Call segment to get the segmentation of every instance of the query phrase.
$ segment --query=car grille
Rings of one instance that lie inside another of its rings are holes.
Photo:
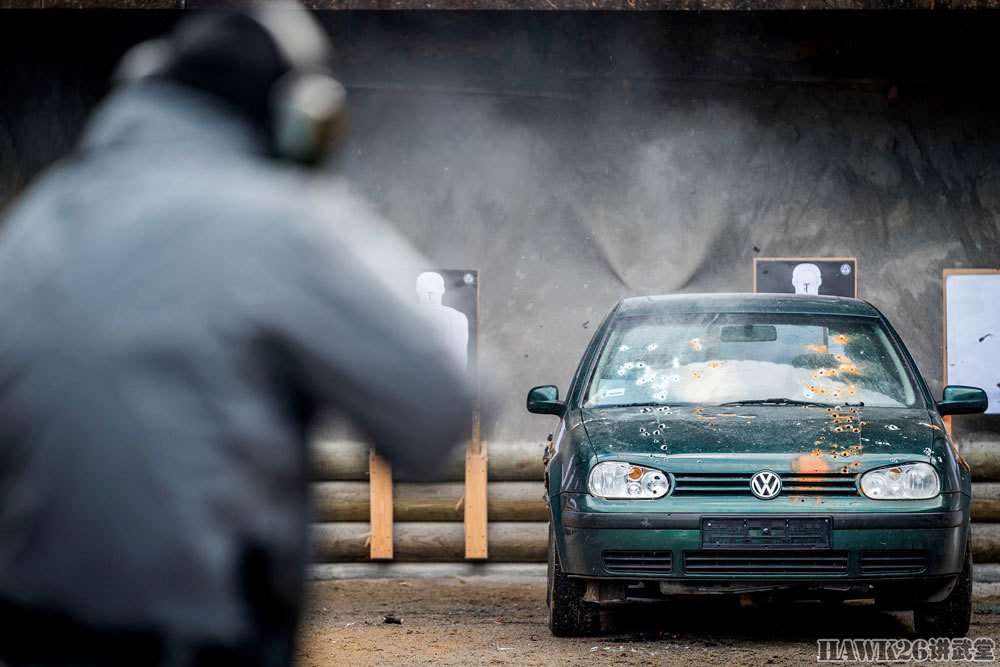
[[[848,553],[844,551],[833,551],[811,552],[779,550],[701,550],[684,552],[684,569],[687,574],[744,575],[775,576],[815,574],[846,574],[848,569]]]
[[[903,574],[918,573],[924,570],[927,564],[927,553],[922,551],[862,551],[860,562],[860,574],[890,574],[899,573]]]
[[[673,473],[674,484],[673,495],[700,495],[751,496],[750,479],[754,473],[739,474],[727,473],[686,472]],[[857,474],[849,473],[815,474],[804,474],[787,473],[779,475],[782,483],[781,495],[801,495],[824,496],[831,495],[844,496],[857,495]]]
[[[654,574],[669,574],[672,569],[672,551],[605,551],[603,555],[605,567],[609,572],[640,572]]]

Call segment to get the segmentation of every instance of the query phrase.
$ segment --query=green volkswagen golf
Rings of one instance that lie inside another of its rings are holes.
[[[549,626],[557,637],[599,632],[601,603],[692,594],[762,594],[820,600],[871,599],[889,609],[913,609],[916,631],[927,636],[963,636],[971,616],[970,473],[944,428],[942,415],[984,412],[988,398],[980,388],[948,386],[941,402],[935,402],[898,335],[878,309],[861,300],[825,296],[718,294],[630,298],[617,304],[593,335],[563,401],[554,385],[531,388],[526,402],[529,412],[559,416],[560,422],[547,454],[545,485],[550,516],[548,586]]]

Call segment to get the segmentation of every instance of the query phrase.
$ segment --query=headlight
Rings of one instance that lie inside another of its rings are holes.
[[[933,498],[939,494],[941,488],[940,479],[936,471],[930,464],[918,463],[897,465],[881,468],[865,473],[861,478],[861,490],[866,497],[878,500],[900,500]]]
[[[608,499],[626,498],[631,499],[652,499],[661,497],[669,491],[669,481],[666,474],[659,470],[623,462],[603,462],[595,466],[590,473],[588,484],[590,493],[595,496]]]

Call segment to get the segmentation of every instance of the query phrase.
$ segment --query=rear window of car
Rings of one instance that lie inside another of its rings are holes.
[[[620,317],[611,325],[585,397],[585,405],[591,407],[637,404],[720,404],[777,398],[831,405],[862,402],[867,406],[897,407],[912,406],[919,400],[911,374],[880,319],[824,315],[715,313]]]

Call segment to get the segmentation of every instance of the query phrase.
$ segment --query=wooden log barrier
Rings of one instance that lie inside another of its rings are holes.
[[[459,482],[441,483],[402,483],[393,485],[393,515],[397,521],[463,521],[463,497],[464,485]],[[544,485],[539,482],[489,482],[487,495],[489,521],[547,521],[547,515],[544,500]],[[369,483],[365,482],[317,482],[312,485],[316,521],[368,521],[370,513]],[[975,482],[973,486],[971,514],[973,522],[1000,522],[1000,482]]]
[[[365,443],[345,441],[320,441],[313,444],[311,478],[318,481],[367,481],[369,469],[368,447]],[[534,481],[542,479],[544,470],[541,461],[546,442],[490,442],[488,473],[490,481]],[[1000,443],[984,442],[971,442],[961,445],[961,453],[972,469],[973,481],[1000,482]],[[440,474],[434,475],[434,481],[460,481],[464,479],[465,467],[465,447],[457,447],[441,465]],[[397,470],[392,472],[396,481],[408,479],[405,471]]]
[[[403,562],[433,561],[438,562],[462,561],[465,557],[464,525],[459,522],[396,522],[395,527],[395,560]],[[488,560],[498,562],[541,562],[546,557],[547,524],[542,522],[490,522],[488,529],[490,550]],[[313,562],[336,562],[367,561],[369,557],[368,539],[370,534],[370,524],[361,522],[314,523],[313,530]],[[973,561],[980,563],[1000,562],[1000,523],[973,523]]]
[[[970,465],[973,481],[991,481],[1000,482],[1000,443],[977,441],[960,444],[960,451],[962,456]]]
[[[434,561],[438,562],[461,561],[465,559],[464,523],[422,522],[395,522],[394,561],[401,562]],[[488,560],[498,562],[540,562],[545,560],[547,544],[547,524],[540,522],[490,522],[488,526],[489,552]],[[369,556],[370,525],[366,522],[314,523],[312,534],[313,562],[334,562],[367,561]]]
[[[317,481],[367,481],[369,469],[368,445],[364,443],[344,441],[319,441],[312,446],[311,478]],[[543,479],[542,456],[546,446],[545,442],[489,442],[488,477],[490,481],[537,481]],[[440,473],[433,475],[434,481],[453,482],[465,480],[466,448],[460,446],[455,449],[440,466]],[[405,470],[395,469],[392,474],[396,481],[430,481],[426,480],[414,480]]]
[[[464,524],[460,522],[396,522],[395,527],[394,557],[397,562],[451,562],[465,560]],[[547,524],[542,522],[491,522],[488,527],[489,543],[489,560],[496,562],[541,562],[546,558]],[[367,522],[314,523],[312,534],[314,562],[335,562],[368,561],[370,552],[368,544],[371,530]],[[972,523],[973,559],[978,563],[1000,563],[1000,523]]]
[[[490,580],[508,583],[515,581],[531,582],[544,580],[546,576],[546,563],[484,563],[480,562],[450,563],[408,563],[372,562],[368,563],[321,563],[309,565],[306,579],[315,580],[366,579],[400,579],[413,580],[455,577],[460,578],[472,578],[479,581]],[[974,563],[973,581],[985,583],[1000,583],[1000,563]]]
[[[973,495],[971,507],[971,517],[974,522],[1000,522],[1000,483],[994,482],[974,482],[972,486]]]
[[[519,581],[530,583],[544,581],[546,576],[546,564],[541,562],[533,563],[506,563],[465,561],[461,562],[433,563],[429,562],[411,563],[386,562],[316,563],[309,566],[306,578],[313,580],[366,579],[396,579],[415,580],[453,577],[512,583]]]
[[[460,482],[444,483],[401,483],[393,485],[393,516],[396,521],[408,522],[431,521],[463,521],[464,484]],[[489,521],[547,521],[543,482],[489,482],[487,489],[487,513]],[[312,485],[315,520],[324,522],[367,521],[370,515],[368,482],[317,482]]]
[[[973,556],[974,563],[991,563],[1000,562],[1000,523],[975,523],[971,523]]]

